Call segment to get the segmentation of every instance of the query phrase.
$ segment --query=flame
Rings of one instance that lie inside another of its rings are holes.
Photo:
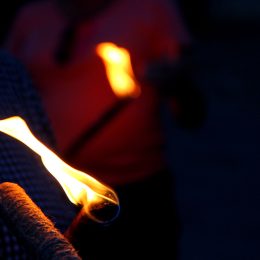
[[[73,168],[60,159],[56,154],[49,149],[34,136],[24,120],[21,117],[15,116],[0,121],[0,131],[18,140],[23,143],[40,156],[44,166],[58,181],[61,185],[71,202],[77,205],[82,205],[87,215],[92,219],[98,222],[103,222],[105,221],[98,211],[104,207],[108,207],[116,209],[115,215],[114,213],[112,217],[116,217],[119,207],[119,201],[114,191],[87,174]]]
[[[140,88],[135,78],[132,67],[129,52],[125,48],[121,48],[112,43],[101,43],[97,45],[96,50],[97,54],[101,57],[104,63],[108,79],[110,84],[113,91],[117,96],[121,98],[130,97],[138,97],[140,94]]]

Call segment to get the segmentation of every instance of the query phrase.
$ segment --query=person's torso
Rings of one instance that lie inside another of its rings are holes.
[[[141,77],[147,65],[161,56],[166,55],[173,36],[169,34],[169,43],[164,35],[159,39],[161,33],[156,26],[159,18],[164,19],[163,14],[160,9],[156,10],[156,1],[140,1],[119,1],[113,6],[109,7],[90,21],[80,24],[75,32],[75,37],[71,51],[71,59],[67,64],[60,66],[54,59],[54,55],[62,34],[66,27],[67,23],[64,18],[51,3],[47,3],[39,14],[39,18],[28,32],[23,44],[20,57],[29,68],[35,83],[41,93],[56,135],[57,142],[63,154],[81,133],[92,126],[118,99],[113,92],[107,79],[103,62],[96,53],[95,48],[100,42],[112,42],[127,49],[130,53],[133,68],[137,78]],[[142,86],[142,94],[135,99],[94,137],[87,143],[74,161],[74,164],[82,169],[88,169],[92,171],[103,180],[113,183],[120,183],[126,180],[134,180],[163,168],[162,151],[162,141],[159,124],[159,99],[154,89],[148,86]],[[37,7],[33,15],[37,17]],[[174,45],[172,47],[174,55]]]

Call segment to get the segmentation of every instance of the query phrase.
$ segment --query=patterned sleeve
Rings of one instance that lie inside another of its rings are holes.
[[[22,144],[0,132],[0,182],[13,182],[19,184],[48,217],[55,223],[57,228],[63,232],[68,226],[75,214],[75,209],[68,200],[59,184],[56,181],[45,169],[42,165],[40,158]],[[53,147],[54,142],[49,125],[48,120],[42,107],[40,99],[32,85],[22,65],[18,63],[15,59],[5,52],[0,52],[0,120],[11,116],[18,115],[24,118],[35,135],[50,147]],[[2,220],[0,215],[0,259],[27,259],[26,251]]]

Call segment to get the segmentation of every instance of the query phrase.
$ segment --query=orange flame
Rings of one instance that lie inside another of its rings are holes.
[[[115,206],[117,209],[116,214],[118,213],[119,205],[119,201],[114,191],[96,180],[92,177],[83,172],[80,171],[73,168],[60,159],[57,155],[40,142],[32,133],[24,120],[21,117],[15,116],[0,121],[0,131],[18,140],[23,143],[40,156],[44,166],[58,181],[61,185],[71,202],[77,205],[82,205],[87,215],[92,219],[98,222],[102,222],[107,220],[100,219],[95,213],[95,211],[107,206]]]
[[[140,88],[135,78],[131,64],[129,52],[125,49],[119,47],[112,43],[99,43],[96,48],[97,53],[102,59],[104,63],[108,79],[110,84],[113,91],[117,96],[122,98],[129,97],[138,97],[140,94]]]

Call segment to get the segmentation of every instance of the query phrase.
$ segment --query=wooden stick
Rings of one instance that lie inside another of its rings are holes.
[[[104,200],[104,203],[94,204],[94,206],[89,208],[89,212],[92,217],[88,216],[84,208],[84,206],[78,214],[74,219],[69,227],[65,233],[65,235],[68,239],[73,244],[74,241],[78,240],[79,234],[82,234],[81,230],[86,226],[86,224],[90,222],[97,223],[97,225],[101,224],[106,225],[112,222],[118,217],[120,210],[120,206],[117,204],[113,203],[108,200]]]
[[[73,247],[63,235],[55,228],[53,224],[34,203],[20,186],[16,184],[7,182],[0,184],[0,216],[4,218],[9,227],[25,245],[29,251],[36,255],[38,259],[60,259],[77,260],[81,259],[78,255]]]
[[[86,214],[83,208],[74,219],[69,227],[64,234],[67,239],[77,248],[78,244],[83,232],[85,231],[85,227],[88,222],[91,221]]]
[[[99,120],[94,123],[90,128],[83,132],[69,148],[65,154],[63,158],[69,160],[73,159],[82,148],[89,141],[99,132],[110,122],[115,118],[117,114],[123,110],[129,103],[131,99],[132,98],[125,98],[119,100],[110,107],[99,119]]]

